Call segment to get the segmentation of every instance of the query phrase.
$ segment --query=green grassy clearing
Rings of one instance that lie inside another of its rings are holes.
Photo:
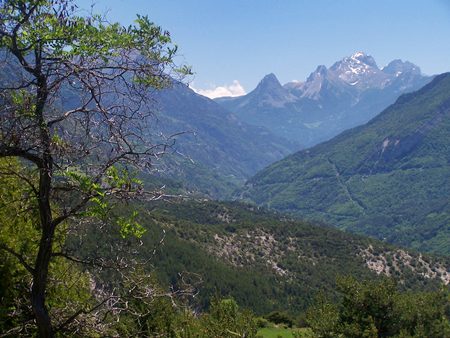
[[[266,327],[268,328],[263,328],[258,331],[257,336],[263,338],[277,338],[281,337],[286,338],[294,338],[293,332],[297,332],[301,334],[300,337],[308,338],[313,337],[311,332],[310,329],[304,328],[294,328],[294,329],[278,327]]]

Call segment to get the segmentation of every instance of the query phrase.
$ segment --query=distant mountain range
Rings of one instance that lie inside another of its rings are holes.
[[[365,125],[346,131],[329,141],[296,153],[268,167],[249,180],[240,196],[262,205],[311,219],[324,221],[340,228],[377,237],[398,244],[406,245],[425,251],[450,254],[450,72],[438,76],[430,83],[418,91],[400,96],[396,102]],[[391,65],[389,69],[395,74],[399,69]],[[349,72],[350,81],[356,81]]]
[[[410,92],[418,89],[430,81],[431,77],[422,75],[419,67],[407,61],[395,60],[391,62],[385,67],[380,69],[372,57],[362,52],[358,52],[335,63],[329,68],[321,65],[309,76],[305,82],[291,82],[282,86],[274,74],[270,74],[263,78],[256,88],[245,96],[218,98],[217,102],[237,116],[242,121],[253,125],[265,127],[278,136],[294,141],[308,147],[330,138],[345,130],[367,122],[392,103],[403,93]]]

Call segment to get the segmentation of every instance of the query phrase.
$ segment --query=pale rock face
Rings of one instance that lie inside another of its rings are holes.
[[[303,85],[304,86],[297,88],[302,92],[300,97],[304,97],[316,100],[320,98],[320,93],[324,84],[327,79],[327,75],[328,71],[325,65],[319,65],[315,71],[315,72],[311,73],[307,80]]]
[[[378,67],[373,57],[365,54],[361,52],[357,52],[351,56],[345,58],[339,62],[335,63],[330,69],[334,76],[336,76],[344,82],[350,85],[361,88],[376,87],[382,87],[383,80],[387,77]]]

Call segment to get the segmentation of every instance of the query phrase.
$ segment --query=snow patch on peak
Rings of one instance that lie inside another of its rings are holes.
[[[367,66],[373,68],[377,68],[378,70],[378,67],[373,57],[363,52],[357,52],[352,55],[343,59],[342,62],[347,64],[351,64],[355,66]]]
[[[364,57],[366,57],[366,54],[363,52],[359,51],[355,53],[350,57],[353,59],[358,59]]]

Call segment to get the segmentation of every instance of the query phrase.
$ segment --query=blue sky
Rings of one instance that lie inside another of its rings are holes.
[[[373,56],[380,67],[397,58],[410,61],[421,67],[424,73],[433,74],[450,71],[450,0],[297,0],[94,0],[76,0],[80,7],[87,8],[94,2],[96,12],[108,12],[108,19],[126,24],[131,23],[137,13],[149,16],[151,20],[171,32],[172,38],[178,45],[182,60],[193,67],[195,74],[192,85],[199,90],[213,90],[220,86],[229,91],[251,91],[265,74],[274,72],[282,83],[294,80],[303,80],[320,64],[330,66],[336,61],[357,51],[363,51]]]

